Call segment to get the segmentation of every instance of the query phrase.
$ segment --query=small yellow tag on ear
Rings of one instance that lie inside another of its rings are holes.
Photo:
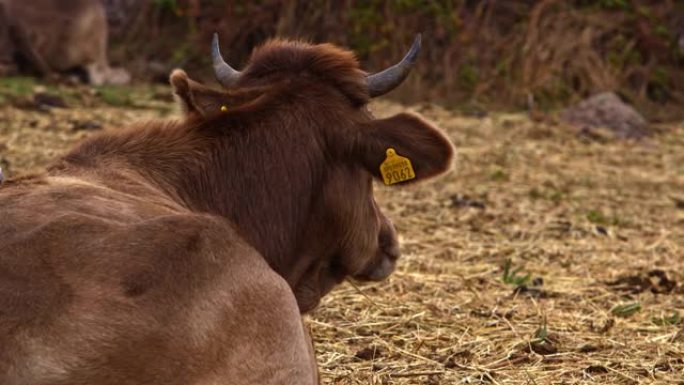
[[[220,110],[220,111],[224,113],[228,111],[228,107],[226,105],[221,105]]]
[[[408,158],[397,155],[395,150],[392,148],[388,148],[386,152],[386,158],[380,166],[380,170],[385,184],[390,185],[413,179],[416,177],[411,162]]]

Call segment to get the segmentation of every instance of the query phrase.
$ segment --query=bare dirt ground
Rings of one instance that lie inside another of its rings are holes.
[[[420,112],[448,132],[459,151],[454,171],[437,181],[412,187],[376,187],[378,200],[396,224],[404,248],[398,271],[386,282],[362,286],[344,282],[307,319],[313,334],[324,384],[684,384],[684,138],[684,123],[662,125],[655,136],[643,142],[623,142],[608,136],[583,139],[562,126],[531,121],[523,114],[490,113],[483,117],[466,117],[432,105],[405,106],[381,101],[371,106],[379,117],[405,110]],[[41,104],[55,104],[34,94],[46,90],[30,82],[3,82],[0,88],[0,155],[0,164],[10,176],[38,171],[80,139],[102,129],[116,129],[132,121],[175,115],[168,89],[47,89],[61,94],[69,108],[47,108]]]

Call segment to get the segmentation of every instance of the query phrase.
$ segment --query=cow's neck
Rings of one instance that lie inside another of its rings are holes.
[[[223,216],[234,222],[248,240],[267,260],[276,271],[287,277],[296,264],[297,247],[303,235],[304,227],[308,222],[314,195],[321,178],[316,169],[320,160],[306,148],[308,144],[293,138],[274,139],[266,137],[260,138],[257,132],[244,136],[238,135],[214,143],[207,167],[201,167],[198,171],[184,177],[178,184],[180,193],[194,210],[209,212]]]
[[[303,135],[279,138],[261,137],[257,131],[244,135],[238,132],[226,138],[212,138],[198,134],[181,123],[164,127],[154,126],[126,134],[121,133],[95,138],[80,147],[81,156],[85,152],[88,159],[101,158],[100,164],[107,163],[107,159],[123,159],[136,171],[146,179],[152,180],[166,194],[178,200],[193,211],[207,212],[225,217],[236,225],[241,233],[267,260],[275,270],[285,277],[297,268],[296,253],[307,222],[323,170],[321,153],[317,153],[315,144],[310,137]],[[78,158],[78,149],[66,158]]]

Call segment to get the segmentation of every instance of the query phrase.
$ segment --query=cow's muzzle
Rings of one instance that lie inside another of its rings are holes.
[[[390,222],[386,221],[379,236],[379,246],[376,254],[369,264],[361,273],[354,276],[355,279],[366,281],[380,281],[385,279],[395,270],[397,261],[400,257],[400,249],[395,230]]]
[[[384,255],[379,258],[378,257],[370,267],[360,274],[357,275],[353,278],[363,281],[381,281],[385,279],[395,270],[398,257],[391,256],[387,255]]]

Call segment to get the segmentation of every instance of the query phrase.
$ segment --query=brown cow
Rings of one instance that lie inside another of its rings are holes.
[[[394,89],[407,75],[419,48],[418,39],[404,61],[378,74],[366,76],[352,53],[330,45],[275,40],[255,50],[247,67],[240,73],[221,60],[215,37],[214,61],[217,77],[225,89],[217,90],[198,84],[176,69],[170,81],[185,113],[180,121],[154,122],[89,138],[41,175],[6,181],[0,192],[0,382],[7,385],[42,384],[313,384],[317,376],[311,347],[299,315],[313,308],[330,289],[348,275],[363,280],[380,280],[390,274],[400,253],[394,230],[373,199],[372,179],[381,177],[379,169],[389,147],[412,162],[416,182],[440,174],[451,165],[452,146],[442,133],[419,117],[403,113],[384,119],[374,119],[365,108],[370,98]]]
[[[74,70],[85,70],[89,83],[97,85],[106,83],[117,84],[127,83],[131,77],[125,70],[109,66],[107,56],[108,29],[104,5],[98,0],[0,0],[0,75],[14,72],[17,58],[26,63],[27,67],[45,76],[50,76],[56,73]]]

